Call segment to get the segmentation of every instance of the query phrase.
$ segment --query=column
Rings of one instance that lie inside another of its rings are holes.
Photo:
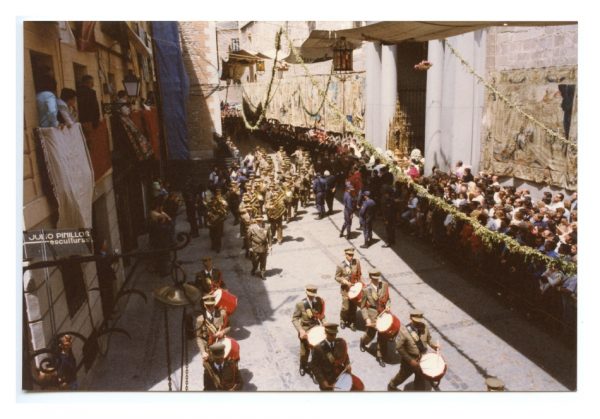
[[[427,72],[426,97],[425,138],[424,154],[425,160],[425,175],[431,174],[432,168],[436,166],[443,170],[447,170],[446,162],[442,153],[441,142],[442,91],[444,68],[444,49],[442,41],[437,40],[433,40],[428,42],[428,59],[433,65]]]
[[[381,101],[380,97],[381,91],[381,45],[377,42],[367,42],[362,45],[365,51],[366,75],[365,98],[365,132],[366,140],[374,144],[379,136],[380,120],[380,107]]]
[[[380,128],[378,132],[378,136],[373,144],[385,151],[387,143],[387,136],[390,123],[392,120],[395,112],[396,102],[398,97],[397,80],[398,75],[397,70],[397,49],[396,45],[383,45],[381,48],[381,97],[380,120]]]

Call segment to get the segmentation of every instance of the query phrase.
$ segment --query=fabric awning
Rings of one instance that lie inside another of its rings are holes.
[[[438,39],[442,39],[493,26],[552,26],[577,24],[577,22],[557,21],[548,22],[542,21],[454,21],[384,21],[362,27],[335,31],[313,30],[298,50],[305,62],[315,62],[333,58],[333,47],[339,38],[344,37],[355,48],[359,47],[362,41],[377,41],[386,44],[396,44],[406,41],[414,41],[421,42]],[[291,54],[285,60],[292,63],[297,63],[296,58]]]
[[[229,58],[228,62],[236,61],[241,62],[252,63],[259,60],[262,60],[262,58],[257,56],[256,54],[247,50],[241,49],[237,51],[229,51]]]
[[[128,35],[134,46],[137,51],[149,57],[152,57],[152,49],[146,46],[144,42],[133,29],[127,21],[125,25],[126,26]]]

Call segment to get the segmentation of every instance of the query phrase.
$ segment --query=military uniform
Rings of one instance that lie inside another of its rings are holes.
[[[342,305],[340,313],[341,327],[344,328],[347,324],[355,331],[355,322],[357,306],[356,302],[348,300],[348,291],[350,287],[346,282],[353,284],[360,280],[362,275],[360,261],[357,259],[352,258],[349,262],[347,258],[336,267],[335,280],[341,284]],[[354,255],[354,248],[349,248],[345,250],[346,255],[350,256]]]
[[[370,192],[366,190],[363,194],[366,198],[363,203],[359,212],[359,216],[361,224],[363,227],[364,243],[363,248],[367,248],[371,244],[372,238],[373,223],[375,215],[375,202],[370,196]]]
[[[325,315],[325,301],[316,295],[317,289],[316,285],[308,284],[306,288],[307,297],[296,304],[294,312],[292,316],[292,323],[298,332],[300,340],[300,374],[303,375],[308,366],[308,360],[310,353],[310,348],[307,337],[302,335],[312,328],[320,324]],[[308,297],[314,297],[312,300]]]
[[[338,328],[337,324],[327,323],[324,325],[326,332],[327,338],[313,349],[313,356],[311,362],[311,369],[322,391],[332,391],[335,384],[340,375],[344,372],[351,373],[350,362],[347,344],[344,339],[336,337]],[[353,375],[352,378],[353,385],[351,390],[358,391],[362,391],[364,388],[362,381],[357,377]]]
[[[247,231],[250,225],[252,220],[251,216],[248,212],[243,204],[240,207],[240,237],[243,242],[242,247],[246,252],[246,257],[250,256],[249,255],[249,245],[247,237]]]
[[[197,288],[201,290],[203,294],[209,294],[220,288],[226,288],[225,284],[222,278],[222,274],[220,270],[213,268],[210,270],[204,269],[196,273],[196,278],[194,284]]]
[[[401,325],[395,340],[396,349],[401,358],[401,363],[400,370],[396,376],[392,378],[388,385],[388,390],[397,390],[397,386],[401,384],[412,375],[415,374],[414,390],[421,391],[426,390],[426,382],[418,363],[422,355],[427,352],[427,345],[435,349],[438,347],[431,342],[431,336],[427,325],[423,319],[423,313],[417,310],[412,310],[411,315],[412,323],[406,326]],[[420,323],[422,327],[418,328],[413,323]],[[411,366],[411,362],[416,362],[417,366]]]
[[[210,355],[208,359],[203,361],[204,373],[204,391],[238,391],[242,390],[243,384],[237,361],[233,361],[228,359],[224,359],[225,346],[221,343],[217,343],[210,346]]]
[[[266,262],[269,249],[271,245],[271,234],[270,230],[256,223],[250,226],[247,233],[251,251],[252,261],[252,269],[251,274],[254,275],[257,269],[260,268],[260,274],[263,280],[265,279]],[[258,222],[258,219],[254,220]]]
[[[322,391],[327,391],[333,390],[326,387],[327,384],[334,385],[339,375],[348,367],[350,363],[346,340],[334,336],[332,340],[326,339],[313,349],[313,356],[311,362],[311,369]],[[333,330],[335,325],[335,333],[337,333],[337,325],[326,324],[325,327],[328,332]]]
[[[217,193],[209,203],[207,209],[208,213],[207,218],[207,223],[209,227],[209,232],[211,243],[211,249],[220,252],[222,244],[221,244],[223,233],[223,225],[227,216],[228,208],[227,202],[222,198],[221,194],[217,192]]]
[[[380,278],[380,271],[372,271],[368,273],[373,282],[367,285],[363,289],[363,297],[360,305],[362,317],[365,321],[369,320],[371,325],[366,327],[365,333],[360,340],[360,347],[362,351],[366,350],[366,346],[370,343],[377,334],[377,360],[381,366],[385,366],[383,358],[386,356],[388,339],[377,332],[376,326],[377,316],[390,307],[391,302],[389,298],[389,284]]]
[[[281,245],[283,238],[283,218],[286,212],[285,203],[285,196],[283,190],[278,190],[273,186],[272,186],[265,209],[267,213],[271,230],[272,237]]]
[[[215,302],[214,296],[206,295],[203,298],[205,309],[203,313],[199,314],[196,318],[194,331],[196,338],[196,342],[202,355],[208,355],[208,347],[214,343],[221,335],[225,336],[229,332],[230,328],[228,326],[229,320],[225,310],[219,310],[214,308]]]

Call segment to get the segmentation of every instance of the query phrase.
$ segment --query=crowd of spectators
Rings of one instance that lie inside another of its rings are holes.
[[[432,205],[428,197],[419,196],[412,184],[401,180],[394,176],[385,163],[367,154],[359,139],[351,134],[342,135],[317,128],[294,127],[269,120],[263,122],[254,135],[272,144],[274,149],[282,146],[291,155],[299,146],[310,151],[317,172],[328,170],[337,176],[340,184],[353,178],[358,179],[359,191],[369,190],[378,207],[377,212],[385,223],[429,243],[480,278],[500,286],[517,299],[526,302],[529,311],[551,315],[569,326],[570,330],[574,329],[577,294],[577,275],[564,273],[511,251],[502,242],[487,244],[476,234],[471,223],[457,218],[442,208]],[[423,172],[423,158],[417,149],[409,156],[397,156],[388,151],[386,157],[397,164],[415,183],[424,187],[432,195],[442,199],[490,230],[505,234],[514,239],[521,245],[538,251],[549,257],[577,263],[577,192],[572,193],[568,199],[563,192],[546,192],[537,200],[528,189],[503,185],[497,175],[481,172],[474,174],[469,166],[459,162],[447,173],[435,168],[426,177]],[[230,127],[241,120],[238,115],[227,116]],[[359,206],[361,201],[361,192],[357,192]]]

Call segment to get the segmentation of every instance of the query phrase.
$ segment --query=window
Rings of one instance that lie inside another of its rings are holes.
[[[72,318],[83,304],[86,298],[86,294],[84,276],[80,262],[67,259],[59,266],[65,291],[68,309],[70,317]]]
[[[103,89],[103,93],[107,95],[112,96],[116,95],[115,84],[115,77],[114,73],[108,73],[107,77],[108,81],[107,85],[106,83]]]
[[[236,52],[240,50],[239,41],[239,39],[237,38],[233,38],[231,41],[231,51]]]
[[[41,77],[49,75],[54,77],[53,63],[52,56],[45,54],[32,51],[31,50],[30,55],[32,69],[32,73],[35,90],[37,93]]]

